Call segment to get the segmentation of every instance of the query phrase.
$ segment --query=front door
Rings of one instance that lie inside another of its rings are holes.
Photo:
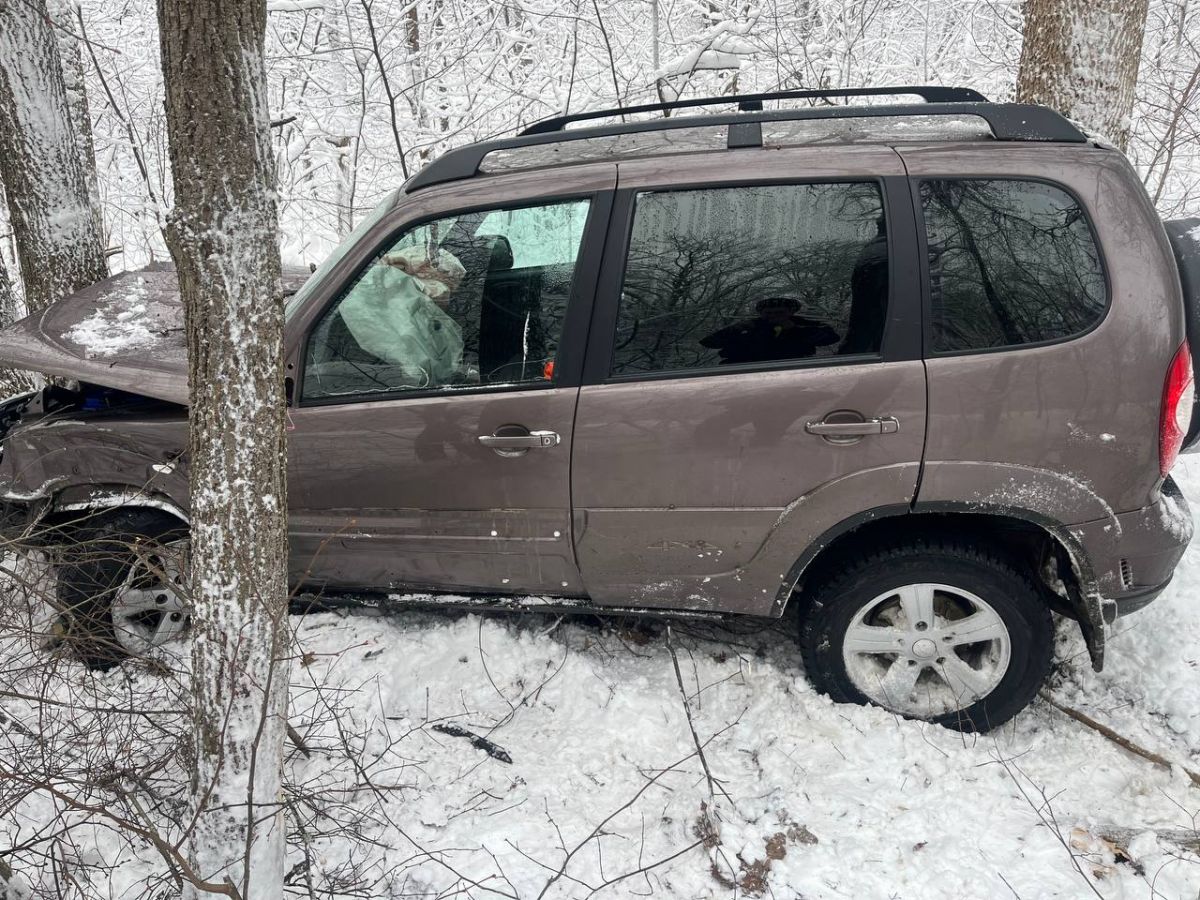
[[[925,376],[921,358],[914,216],[902,165],[893,150],[840,146],[835,156],[824,150],[743,151],[753,184],[731,180],[728,165],[678,174],[642,162],[622,163],[609,245],[625,269],[605,272],[611,283],[599,296],[576,422],[573,480],[578,561],[591,599],[603,604],[675,607],[767,614],[778,610],[794,584],[796,562],[820,536],[863,515],[908,507],[916,486],[925,432]]]
[[[583,592],[570,541],[569,463],[578,380],[564,374],[562,341],[572,316],[587,316],[593,285],[588,282],[587,233],[603,230],[607,195],[594,194],[502,209],[487,208],[428,218],[385,239],[354,278],[315,320],[306,342],[290,441],[293,581],[317,587],[378,590],[479,590],[573,595]]]

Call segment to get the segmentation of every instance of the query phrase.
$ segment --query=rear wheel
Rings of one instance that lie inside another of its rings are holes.
[[[1053,629],[1051,614],[1029,577],[1000,556],[957,542],[925,541],[878,551],[851,563],[816,588],[801,627],[801,644],[808,676],[818,688],[840,702],[873,703],[906,717],[931,721],[965,731],[984,731],[1006,722],[1029,703],[1044,680],[1052,661]]]
[[[92,668],[108,668],[128,657],[145,655],[149,650],[181,635],[189,624],[186,588],[187,527],[173,516],[156,510],[130,509],[101,513],[66,529],[67,542],[60,546],[60,560],[57,571],[57,596],[63,616],[63,636],[79,657]]]

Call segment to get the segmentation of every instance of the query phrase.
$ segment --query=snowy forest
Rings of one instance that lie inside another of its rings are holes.
[[[362,429],[337,415],[338,392],[308,394],[330,418],[306,418],[297,401],[292,305],[389,212],[395,192],[446,154],[477,141],[511,137],[546,117],[704,97],[917,85],[970,88],[995,103],[1041,103],[1128,161],[1162,220],[1200,216],[1200,4],[1187,0],[0,0],[0,330],[0,395],[0,430],[9,437],[0,468],[0,900],[467,898],[1178,898],[1200,898],[1200,562],[1185,505],[1166,496],[1160,527],[1178,539],[1182,561],[1161,598],[1133,617],[1107,621],[1044,613],[1047,677],[1028,688],[1028,706],[993,730],[942,727],[936,714],[839,702],[807,680],[796,638],[807,626],[799,603],[743,616],[641,617],[666,577],[600,617],[550,548],[502,578],[504,598],[399,588],[421,579],[377,578],[387,589],[371,603],[341,603],[305,589],[324,558],[357,564],[353,541],[412,523],[345,513],[374,490],[353,482],[364,446],[421,468],[394,477],[418,498],[452,493],[445,448],[476,424],[446,415],[404,444],[388,444],[387,395],[374,404],[382,423]],[[471,281],[464,229],[493,210],[427,221],[368,261],[386,276],[420,282],[434,331],[455,311],[440,295]],[[853,246],[829,254],[813,282],[862,282],[862,258],[886,233],[878,192],[843,199],[832,190],[807,202],[813,220],[857,204]],[[571,226],[532,252],[506,238],[503,269],[535,268],[554,293],[562,258],[576,259],[588,206],[547,206],[530,229],[537,236],[565,217]],[[62,331],[87,366],[23,366],[35,320],[80,290],[91,317]],[[112,405],[131,403],[136,448],[102,422],[69,490],[61,491],[56,440]],[[315,445],[345,498],[340,525],[287,520],[316,490],[287,480]],[[87,472],[135,458],[139,471],[189,497],[188,511],[151,493],[88,490]],[[564,368],[526,316],[518,341],[536,364],[495,376],[503,390]],[[490,462],[558,446],[558,432],[480,434]],[[94,597],[141,594],[153,616],[130,615],[142,652],[121,637],[116,604],[95,616]],[[748,505],[736,528],[777,527],[806,497],[795,490],[786,503]],[[1050,551],[1033,567],[1070,605],[1072,558]],[[496,523],[520,503],[485,469],[478,504]],[[663,533],[650,548],[702,561],[726,550]],[[1200,493],[1200,458],[1183,453],[1172,471],[1186,496]],[[1045,257],[1092,234],[1069,210]],[[472,513],[464,501],[421,538],[436,544]],[[1082,444],[1125,440],[1068,422],[1070,459]],[[705,424],[735,432],[748,422],[729,399]],[[646,292],[677,247],[666,242],[644,260]],[[584,518],[532,519],[556,541]],[[1193,401],[1189,371],[1154,394]],[[602,549],[632,539],[599,517]],[[847,352],[832,334],[797,357]],[[646,338],[631,368],[652,366],[660,346]],[[567,483],[579,455],[542,471]],[[761,222],[748,232],[749,257],[772,230]],[[1033,481],[1006,486],[1013,496],[1047,493]],[[791,318],[787,297],[756,312]],[[651,434],[661,425],[648,416],[624,424]],[[1085,482],[1082,489],[1116,522],[1114,510]],[[481,352],[467,375],[486,388]],[[754,209],[787,200],[770,187]],[[810,105],[889,101],[834,97]],[[537,596],[550,582],[568,601]]]
[[[449,148],[493,136],[507,136],[548,115],[694,96],[809,88],[923,84],[968,85],[996,102],[1015,98],[1022,45],[1023,12],[1019,1],[971,2],[952,0],[732,3],[580,0],[574,3],[269,0],[265,52],[272,144],[277,169],[283,262],[317,264],[381,197]],[[56,15],[73,83],[85,88],[107,247],[114,268],[132,269],[167,256],[161,230],[172,199],[154,4],[149,2],[64,3]],[[1192,215],[1198,208],[1197,116],[1198,12],[1185,0],[1150,3],[1129,131],[1129,153],[1163,215]],[[3,245],[7,268],[16,271],[12,244]]]

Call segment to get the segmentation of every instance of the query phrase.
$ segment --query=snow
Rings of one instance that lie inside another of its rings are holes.
[[[267,0],[267,13],[282,12],[293,12],[316,11],[322,10],[325,0]]]
[[[138,277],[122,294],[104,297],[104,305],[65,333],[66,339],[84,348],[88,358],[114,356],[124,351],[147,348],[160,341],[160,336],[148,327],[152,320],[148,316],[148,294],[145,279]]]
[[[714,70],[739,69],[746,58],[753,55],[756,48],[744,36],[753,30],[758,15],[752,14],[745,22],[722,21],[695,37],[698,46],[665,65],[656,77],[663,79],[682,76],[686,78],[699,71]]]
[[[1188,534],[1193,524],[1190,510],[1174,496],[1163,493],[1159,507],[1159,514],[1165,528],[1174,536],[1182,538]]]
[[[524,598],[512,618],[429,612],[430,596],[395,597],[416,611],[293,616],[299,650],[292,665],[292,722],[314,751],[310,759],[291,752],[286,776],[295,797],[322,799],[289,851],[290,891],[303,896],[588,896],[592,886],[649,865],[649,872],[611,885],[600,896],[727,897],[1026,897],[1195,897],[1200,889],[1200,858],[1176,854],[1146,831],[1130,847],[1143,875],[1086,830],[1095,824],[1195,828],[1199,794],[1183,777],[1130,756],[1039,701],[996,736],[969,738],[867,709],[834,705],[807,686],[793,643],[794,618],[763,629],[676,622],[672,629],[693,721],[718,789],[712,797],[694,748],[663,625],[548,615]],[[824,3],[740,8],[739,18],[724,20],[714,4],[663,5],[663,36],[647,46],[647,6],[602,0],[594,6],[611,36],[587,16],[563,16],[558,4],[439,4],[445,27],[431,28],[422,5],[419,50],[407,46],[407,3],[373,5],[388,59],[404,92],[400,126],[409,144],[398,154],[375,76],[360,3],[329,0],[269,0],[271,102],[277,147],[286,256],[300,264],[322,259],[375,198],[403,181],[402,161],[414,168],[453,145],[514,129],[543,115],[672,97],[763,90],[795,84],[969,83],[1000,99],[1011,96],[1021,4],[987,10],[949,0],[869,6]],[[136,702],[168,720],[189,674],[133,665],[95,676],[64,658],[28,653],[0,596],[0,873],[11,863],[19,874],[6,894],[22,896],[31,881],[48,897],[80,881],[88,897],[168,896],[162,860],[141,840],[127,841],[100,819],[81,824],[57,847],[54,868],[31,852],[6,853],[50,823],[56,804],[39,794],[10,806],[12,778],[55,756],[12,731],[7,717],[73,736],[61,760],[108,737],[119,774],[145,763],[157,789],[184,788],[170,743],[141,717],[95,711]],[[1192,548],[1170,590],[1149,609],[1115,625],[1104,673],[1094,675],[1074,625],[1061,627],[1053,694],[1178,761],[1200,768],[1200,550]],[[109,236],[127,270],[164,254],[161,211],[169,196],[154,4],[84,4],[98,53],[126,109],[108,109],[93,66],[88,67]],[[1193,113],[1185,111],[1180,144],[1161,145],[1173,98],[1193,67],[1171,44],[1194,45],[1167,22],[1147,35],[1132,154],[1167,214],[1196,211],[1198,190]],[[136,288],[80,323],[66,336],[100,358],[154,345],[144,295]],[[74,150],[54,122],[29,121],[44,151],[67,166]],[[67,241],[92,224],[59,195],[50,234]],[[436,725],[456,725],[502,746],[512,764],[489,757]],[[153,803],[143,815],[174,837],[170,806]],[[1179,463],[1185,491],[1200,494],[1200,461]],[[134,141],[148,148],[145,179],[133,164]],[[111,791],[88,799],[132,815]],[[1016,477],[1010,492],[1054,491]],[[914,122],[898,124],[899,139],[921,139]],[[578,846],[564,875],[549,883],[569,851]],[[1060,837],[1084,857],[1077,872]],[[28,59],[11,53],[9,63],[27,74]],[[611,812],[602,836],[585,840]],[[696,846],[699,831],[721,843]]]
[[[773,626],[674,623],[668,644],[664,623],[566,617],[364,610],[296,616],[291,720],[313,755],[290,752],[287,779],[294,795],[322,798],[305,818],[308,862],[297,841],[289,849],[290,890],[334,897],[444,895],[574,898],[647,865],[649,871],[613,883],[596,896],[682,898],[758,896],[821,898],[1019,897],[1143,897],[1194,898],[1200,890],[1200,859],[1158,841],[1149,829],[1195,828],[1200,793],[1180,770],[1166,771],[1124,751],[1039,700],[995,735],[965,736],[870,708],[836,705],[807,685],[793,640],[796,623],[790,615]],[[1103,674],[1093,674],[1076,627],[1061,622],[1050,694],[1177,762],[1200,769],[1200,615],[1200,547],[1191,547],[1169,591],[1147,609],[1116,624]],[[128,705],[131,695],[170,709],[177,682],[133,664],[95,677],[66,662],[52,675],[18,672],[19,642],[9,635],[0,652],[6,686],[81,706]],[[77,852],[117,867],[92,871],[98,895],[143,897],[144,878],[162,867],[149,848],[100,826],[73,832]],[[30,798],[0,824],[0,847],[29,838],[53,811],[46,798]],[[10,696],[0,701],[1,713],[47,727],[59,709]],[[1119,861],[1096,833],[1103,824],[1143,831],[1129,847],[1137,865]],[[691,718],[717,788],[713,797],[698,758],[674,673],[672,646],[691,702]],[[20,740],[0,726],[0,770],[22,764]],[[1176,470],[1185,493],[1200,494],[1200,460],[1184,456]],[[131,761],[152,754],[157,733],[125,722],[121,732],[142,733],[145,746],[121,752]],[[473,746],[471,735],[485,738],[512,758],[511,764]],[[76,708],[72,726],[86,735],[98,717]],[[10,861],[26,881],[38,877],[20,853]],[[466,730],[466,738],[434,729],[438,724]]]

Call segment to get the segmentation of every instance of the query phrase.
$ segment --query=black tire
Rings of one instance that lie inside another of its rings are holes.
[[[931,583],[964,589],[990,605],[1008,629],[1011,651],[1008,669],[992,691],[966,708],[927,719],[943,726],[968,732],[991,730],[1012,718],[1032,700],[1048,673],[1052,662],[1054,629],[1051,612],[1029,575],[1000,555],[954,540],[925,539],[906,545],[885,547],[852,561],[813,588],[810,604],[802,616],[800,643],[807,675],[816,688],[836,701],[868,704],[872,702],[853,682],[846,669],[842,650],[844,638],[857,611],[887,591],[909,584]]]
[[[128,658],[129,654],[117,639],[112,618],[112,600],[137,558],[134,547],[177,540],[187,536],[187,526],[168,513],[154,509],[130,508],[95,513],[60,526],[58,530],[57,598],[62,615],[63,641],[84,664],[93,669],[106,670]]]

